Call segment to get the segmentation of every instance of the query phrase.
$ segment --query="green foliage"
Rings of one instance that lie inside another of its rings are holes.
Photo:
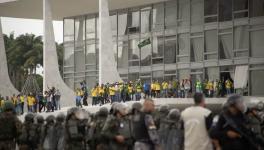
[[[8,36],[9,35],[4,35],[4,39],[7,56],[7,58],[9,73],[11,80],[17,89],[20,90],[22,88],[27,76],[30,74],[32,74],[36,73],[36,68],[42,66],[43,66],[43,43],[42,38],[41,36],[37,36],[33,34],[27,34],[19,35],[19,36],[15,38],[13,33],[12,33]],[[63,60],[63,44],[58,44],[56,43],[57,48],[58,60],[60,70],[62,70]],[[37,77],[39,78],[38,82],[40,87],[42,87],[42,82],[40,78],[41,77]]]

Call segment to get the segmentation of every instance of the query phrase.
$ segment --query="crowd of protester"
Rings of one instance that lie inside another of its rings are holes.
[[[95,113],[91,113],[82,108],[76,107],[70,108],[65,116],[62,112],[55,117],[51,114],[44,119],[43,116],[30,113],[26,113],[23,124],[16,118],[14,104],[10,101],[6,101],[2,107],[3,112],[0,115],[0,122],[6,122],[0,124],[0,150],[14,150],[17,144],[19,149],[50,150],[149,150],[264,150],[264,131],[263,119],[264,107],[264,102],[258,102],[251,105],[246,104],[243,97],[238,95],[232,95],[228,97],[220,113],[213,112],[206,107],[205,98],[202,93],[195,93],[193,97],[194,101],[194,105],[188,107],[181,111],[177,108],[166,105],[162,105],[158,108],[155,107],[155,101],[147,97],[143,103],[136,102],[130,107],[124,103],[113,102],[110,111],[105,107],[100,107],[99,111]]]
[[[40,91],[40,93],[36,93],[22,94],[15,95],[8,97],[9,96],[5,97],[5,98],[0,95],[0,106],[3,105],[4,102],[9,100],[14,104],[15,110],[18,115],[22,114],[26,111],[23,109],[27,108],[27,111],[30,112],[36,113],[39,112],[52,112],[56,110],[60,110],[61,109],[60,104],[60,100],[61,94],[59,90],[54,87],[51,88],[46,91],[45,90],[43,95]]]
[[[92,98],[92,105],[96,105],[98,104],[102,105],[106,103],[120,102],[124,102],[132,100],[138,101],[142,98],[186,98],[191,96],[193,92],[199,93],[203,93],[207,97],[223,97],[232,93],[233,93],[233,83],[230,79],[222,80],[206,80],[202,81],[198,80],[197,81],[193,81],[189,79],[184,79],[180,81],[176,80],[168,81],[163,81],[161,82],[157,80],[150,83],[148,82],[141,82],[141,80],[126,82],[121,82],[102,84],[101,85],[97,84],[91,89],[90,94]],[[81,106],[81,102],[82,98],[86,101],[87,97],[87,88],[80,88],[76,89],[76,106]]]

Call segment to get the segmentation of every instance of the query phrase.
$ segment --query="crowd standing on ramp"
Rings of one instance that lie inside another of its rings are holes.
[[[15,150],[16,146],[21,150],[215,150],[263,150],[264,146],[263,131],[264,105],[261,101],[253,105],[246,105],[242,96],[236,95],[231,95],[223,106],[221,113],[215,115],[206,107],[204,94],[200,93],[195,93],[193,97],[194,99],[194,105],[187,108],[181,112],[179,109],[165,105],[155,108],[155,101],[147,97],[143,103],[137,102],[133,103],[131,108],[124,103],[113,102],[110,111],[105,107],[100,107],[99,111],[93,114],[80,107],[75,107],[68,109],[66,116],[62,113],[56,116],[50,115],[45,118],[41,115],[29,112],[25,116],[23,124],[17,117],[14,105],[11,101],[5,101],[2,106],[2,111],[0,114],[0,150]]]

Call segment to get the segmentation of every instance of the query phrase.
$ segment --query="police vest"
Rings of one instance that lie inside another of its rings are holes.
[[[141,112],[139,114],[139,120],[133,120],[133,126],[134,136],[135,140],[140,141],[150,141],[150,136],[149,138],[148,130],[145,124],[145,113]]]

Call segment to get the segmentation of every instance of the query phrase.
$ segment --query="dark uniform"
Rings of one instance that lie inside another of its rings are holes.
[[[22,127],[22,131],[21,135],[20,135],[18,140],[19,148],[21,150],[34,150],[38,148],[39,141],[38,140],[39,136],[38,138],[37,126],[38,125],[34,124],[34,117],[35,117],[33,113],[29,113],[25,115],[25,120]]]
[[[65,116],[62,112],[60,115],[59,113],[56,117],[55,129],[55,149],[58,150],[62,150],[64,147],[64,137],[65,127],[64,129],[65,125],[64,127]]]
[[[22,125],[22,124],[16,116],[15,113],[15,111],[13,103],[10,101],[6,101],[2,107],[2,111],[0,114],[0,150],[15,150],[16,146],[16,141],[21,132],[20,130]]]
[[[115,105],[114,115],[109,115],[106,122],[104,127],[103,128],[102,133],[103,137],[107,139],[109,146],[109,150],[127,150],[132,149],[133,143],[131,131],[131,126],[130,121],[123,113],[122,117],[118,117],[117,113],[119,113],[125,109],[127,108],[122,104],[120,103]],[[122,136],[124,137],[124,141],[122,142],[118,142],[116,139],[117,136]]]
[[[68,110],[66,119],[65,128],[65,150],[86,150],[87,146],[86,141],[87,143],[86,136],[87,138],[88,124],[88,112],[86,112],[83,110],[79,108],[70,108],[72,109]]]
[[[44,128],[43,138],[42,145],[43,150],[54,150],[55,148],[55,126],[54,128],[55,124],[55,117],[53,115],[49,115],[46,119],[46,124]]]
[[[134,134],[136,143],[134,149],[137,150],[154,150],[156,146],[157,146],[160,144],[156,126],[152,117],[151,114],[140,112],[139,115],[138,120],[134,120],[133,125]]]
[[[228,100],[224,107],[223,111],[219,116],[218,122],[214,125],[210,131],[210,134],[212,138],[218,140],[222,150],[258,150],[259,139],[255,137],[257,135],[253,133],[250,127],[251,125],[247,117],[244,113],[246,109],[245,105],[243,104],[243,100],[242,96],[234,95],[228,98]]]

